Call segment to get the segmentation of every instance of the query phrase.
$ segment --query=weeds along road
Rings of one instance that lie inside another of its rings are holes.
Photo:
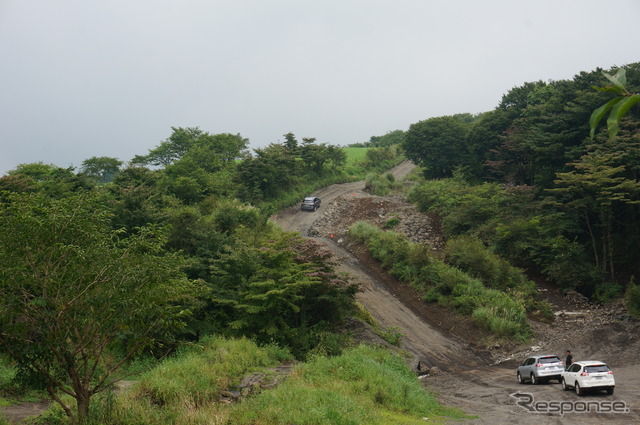
[[[360,282],[362,290],[357,296],[358,301],[371,313],[381,326],[396,329],[403,335],[401,348],[412,355],[415,363],[420,360],[441,370],[440,375],[424,377],[423,382],[447,405],[459,407],[469,414],[478,417],[460,423],[501,425],[506,424],[627,424],[640,423],[640,347],[638,322],[623,326],[608,325],[597,329],[564,329],[565,335],[554,335],[553,343],[545,344],[545,351],[561,354],[572,343],[571,350],[579,350],[580,359],[593,358],[606,361],[614,369],[617,387],[613,396],[595,393],[580,398],[572,391],[564,392],[556,382],[541,385],[517,384],[515,376],[516,365],[529,353],[520,353],[511,360],[496,364],[494,354],[478,350],[459,338],[439,329],[434,322],[415,308],[416,303],[394,290],[389,277],[372,265],[355,257],[339,240],[321,234],[313,238],[332,251],[339,263],[340,271],[348,273]],[[312,194],[322,199],[322,207],[316,212],[301,211],[298,205],[287,209],[272,217],[272,221],[286,230],[298,232],[307,238],[316,221],[347,197],[358,198],[371,196],[363,191],[365,184],[361,182],[333,185]],[[390,170],[400,180],[415,166],[407,161]],[[345,221],[353,222],[354,217],[344,217]],[[591,412],[581,412],[586,407]],[[554,332],[552,325],[547,332]]]

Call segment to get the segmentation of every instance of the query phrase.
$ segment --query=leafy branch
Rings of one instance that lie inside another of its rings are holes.
[[[597,90],[615,93],[619,95],[593,111],[590,120],[590,124],[591,130],[590,135],[592,140],[594,138],[596,129],[604,116],[609,113],[607,120],[607,126],[610,140],[614,138],[619,130],[619,124],[621,119],[629,110],[633,106],[640,101],[640,94],[636,93],[631,93],[627,88],[626,69],[619,69],[614,76],[603,72],[603,75],[614,85],[603,87],[593,87]]]

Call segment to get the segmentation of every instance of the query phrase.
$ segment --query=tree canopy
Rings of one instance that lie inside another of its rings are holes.
[[[187,280],[181,270],[183,262],[180,256],[163,250],[164,238],[154,229],[142,229],[134,236],[123,238],[121,232],[111,230],[107,211],[94,195],[82,194],[57,200],[42,194],[11,195],[0,207],[0,296],[0,349],[15,360],[23,377],[43,386],[52,398],[60,404],[74,423],[87,417],[90,397],[114,384],[113,372],[143,349],[171,341],[173,333],[183,327],[188,314],[181,302],[196,293],[194,284]],[[74,411],[60,394],[67,394],[75,399],[78,408]],[[117,360],[105,355],[110,350],[118,350],[123,353]]]

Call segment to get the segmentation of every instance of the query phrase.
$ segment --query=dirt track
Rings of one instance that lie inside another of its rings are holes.
[[[441,374],[424,377],[423,381],[445,404],[459,407],[471,415],[477,415],[479,419],[467,420],[462,423],[485,424],[591,424],[610,423],[623,424],[640,423],[640,375],[638,368],[640,361],[640,325],[637,321],[621,319],[614,314],[608,319],[593,320],[595,315],[602,316],[606,311],[583,305],[576,316],[562,315],[552,324],[538,323],[534,325],[537,333],[535,343],[519,347],[500,347],[489,352],[478,349],[469,331],[447,332],[447,323],[457,321],[454,317],[440,307],[423,304],[414,293],[383,273],[373,261],[352,251],[342,238],[340,232],[329,229],[319,232],[314,224],[338,203],[356,203],[372,196],[364,192],[364,181],[331,186],[313,194],[322,199],[322,207],[316,212],[300,211],[298,207],[292,207],[273,217],[273,221],[285,229],[307,236],[312,228],[316,240],[322,242],[336,255],[343,271],[350,273],[362,284],[362,291],[357,298],[383,326],[397,328],[403,335],[402,348],[430,366],[438,366]],[[538,385],[518,385],[515,378],[515,367],[527,354],[543,351],[561,355],[569,347],[577,359],[599,359],[605,361],[614,369],[617,387],[614,395],[592,394],[580,398],[573,392],[563,392],[557,383]],[[570,402],[590,402],[591,413],[533,413],[515,403],[531,396],[535,402],[565,402],[563,409],[581,408],[583,404],[574,405]],[[627,413],[594,413],[594,409],[615,401],[624,403]],[[402,179],[414,166],[406,162],[391,170],[397,179]],[[340,228],[359,219],[356,208],[343,215]],[[556,309],[571,309],[577,306],[567,303],[558,295]],[[510,395],[519,392],[531,395],[515,397]],[[575,322],[573,317],[581,317]]]

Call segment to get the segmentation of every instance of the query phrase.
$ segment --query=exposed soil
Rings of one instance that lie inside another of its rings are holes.
[[[44,412],[48,407],[50,403],[42,401],[44,402],[39,402],[25,403],[2,407],[1,411],[4,416],[10,423],[16,423],[14,424],[22,423],[26,418],[37,416]]]
[[[424,365],[435,373],[419,376],[429,389],[439,394],[439,399],[446,404],[459,407],[478,418],[462,422],[476,424],[599,424],[603,422],[627,424],[640,422],[640,375],[637,370],[640,360],[640,322],[630,318],[621,305],[597,306],[578,294],[563,294],[541,281],[538,288],[541,297],[553,305],[555,319],[545,322],[530,318],[536,336],[530,344],[496,344],[487,333],[477,327],[469,320],[444,307],[425,303],[416,291],[387,274],[363,247],[347,238],[346,231],[352,223],[364,220],[383,227],[392,218],[399,222],[393,229],[432,247],[436,253],[443,247],[444,239],[436,216],[418,213],[414,207],[398,196],[380,197],[364,192],[364,181],[327,187],[314,194],[322,199],[322,208],[315,212],[300,211],[296,205],[271,218],[286,230],[296,231],[325,244],[336,256],[342,270],[354,276],[362,284],[358,299],[383,327],[396,329],[404,335],[401,346],[411,357],[411,366]],[[575,360],[598,359],[606,362],[615,370],[616,390],[613,396],[595,393],[579,399],[574,392],[564,392],[557,383],[538,385],[518,385],[515,378],[515,368],[529,354],[546,352],[561,355],[570,348]],[[536,402],[560,401],[565,402],[623,402],[630,412],[624,413],[558,413],[533,413],[517,405],[513,393],[530,393]],[[397,179],[402,179],[414,166],[406,162],[391,170]],[[380,341],[373,333],[358,329],[359,337]]]

